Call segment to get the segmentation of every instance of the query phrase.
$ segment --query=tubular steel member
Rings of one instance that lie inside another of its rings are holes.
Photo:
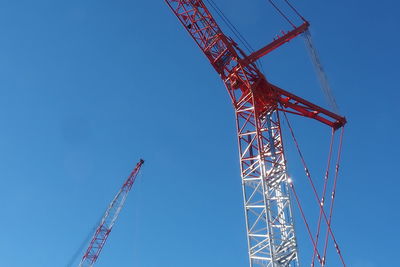
[[[308,27],[308,21],[258,51],[248,56],[239,48],[235,42],[224,34],[205,5],[202,0],[165,0],[174,13],[206,56],[223,81],[234,106],[236,118],[241,172],[250,266],[290,267],[299,266],[299,258],[289,189],[291,185],[286,170],[286,163],[282,141],[279,111],[289,112],[314,119],[331,127],[335,130],[343,126],[346,122],[345,118],[328,111],[269,83],[255,65],[256,60],[304,32]]]
[[[286,33],[282,36],[278,38],[271,43],[257,51],[254,52],[247,57],[248,62],[252,63],[269,53],[285,43],[288,42],[304,32],[308,29],[309,25],[309,24],[306,20],[302,25],[289,32]]]
[[[128,194],[132,187],[135,181],[140,169],[144,162],[144,160],[140,159],[136,166],[127,179],[108,207],[99,225],[96,230],[86,251],[80,262],[79,267],[86,267],[93,266],[98,258],[101,251],[104,246],[107,239],[118,216],[124,204]]]

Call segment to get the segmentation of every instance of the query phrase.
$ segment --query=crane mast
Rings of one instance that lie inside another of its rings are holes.
[[[135,181],[140,169],[144,162],[144,160],[140,159],[136,166],[122,186],[121,188],[109,205],[102,219],[93,236],[85,253],[80,262],[79,267],[86,267],[93,266],[98,258],[101,251],[105,244],[107,239],[118,216],[133,185]]]
[[[299,266],[299,256],[290,195],[289,190],[291,181],[287,174],[285,157],[280,124],[280,112],[283,111],[314,119],[329,126],[335,130],[342,127],[346,122],[345,118],[331,112],[290,93],[268,82],[255,64],[256,60],[304,32],[310,25],[306,22],[280,37],[270,44],[247,56],[234,41],[223,33],[204,3],[200,0],[165,0],[171,9],[208,59],[224,83],[235,110],[241,174],[250,266],[262,266],[275,267],[288,266],[292,267]]]

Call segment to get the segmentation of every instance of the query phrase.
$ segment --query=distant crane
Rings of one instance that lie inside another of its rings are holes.
[[[292,207],[293,197],[298,205],[313,246],[312,266],[317,262],[322,266],[326,266],[326,255],[329,239],[332,239],[341,263],[346,266],[331,227],[332,211],[335,195],[342,139],[341,134],[329,209],[325,208],[333,139],[336,132],[344,127],[347,119],[338,115],[278,87],[268,81],[256,65],[257,60],[289,41],[307,31],[309,24],[288,1],[284,0],[304,21],[300,26],[296,26],[285,17],[293,27],[292,31],[285,32],[268,45],[248,55],[229,37],[225,35],[202,0],[165,0],[171,9],[205,55],[224,83],[235,110],[240,158],[240,164],[250,266],[285,267],[299,266],[299,252]],[[314,236],[301,206],[293,181],[288,175],[281,131],[281,119],[288,113],[295,114],[304,117],[310,118],[327,125],[332,129],[331,149],[322,194],[317,191],[293,133],[292,127],[288,125],[299,152],[319,210],[317,229]],[[326,228],[325,242],[320,242],[322,223]],[[214,2],[206,0],[210,5]],[[274,2],[269,1],[277,8]]]
[[[108,237],[117,218],[124,204],[128,194],[132,187],[135,181],[141,167],[144,163],[144,159],[140,159],[136,166],[127,179],[108,207],[100,223],[95,232],[87,249],[80,262],[79,267],[86,267],[93,266],[98,258],[102,249],[104,246]]]

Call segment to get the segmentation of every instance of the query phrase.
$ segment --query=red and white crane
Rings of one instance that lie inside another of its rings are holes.
[[[313,247],[313,254],[311,258],[311,267],[316,263],[325,267],[328,241],[332,240],[341,263],[346,266],[331,227],[332,213],[335,195],[341,147],[341,135],[339,144],[336,169],[333,181],[331,200],[328,208],[326,203],[327,187],[332,150],[330,150],[329,161],[322,192],[317,190],[305,161],[298,149],[315,198],[319,213],[315,233],[311,228],[300,202],[294,183],[287,173],[287,169],[281,129],[281,120],[288,113],[310,118],[331,127],[332,137],[331,147],[336,132],[343,132],[346,119],[287,91],[269,82],[255,64],[257,60],[309,29],[309,24],[304,18],[301,25],[297,26],[291,23],[293,28],[263,48],[248,55],[229,37],[223,32],[202,0],[165,0],[168,5],[207,58],[224,83],[233,105],[235,111],[240,158],[240,164],[250,266],[266,266],[270,267],[299,266],[299,251],[292,205],[293,200],[298,204],[300,213],[303,219]],[[325,226],[326,237],[323,242],[322,226]],[[289,123],[290,133],[294,133]],[[293,134],[297,149],[298,144]]]
[[[86,267],[93,266],[98,258],[102,249],[104,246],[108,237],[117,218],[134,183],[138,174],[140,169],[144,162],[144,160],[140,159],[136,166],[122,186],[121,188],[109,205],[104,215],[91,240],[87,249],[80,262],[79,267]]]

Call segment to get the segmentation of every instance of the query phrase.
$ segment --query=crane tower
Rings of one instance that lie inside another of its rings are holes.
[[[299,266],[299,256],[298,245],[294,223],[291,192],[294,188],[291,180],[288,176],[281,130],[281,120],[282,114],[290,113],[313,119],[330,127],[333,132],[343,127],[347,119],[297,96],[269,82],[258,68],[255,62],[265,55],[309,29],[309,24],[306,20],[300,25],[276,39],[270,44],[248,55],[230,38],[224,34],[203,1],[199,0],[165,0],[168,5],[205,55],[224,83],[233,105],[235,113],[240,157],[240,163],[249,258],[250,266],[289,267]],[[323,267],[325,264],[325,255],[318,250],[318,238],[311,237],[314,248],[313,265],[315,257]],[[321,211],[319,222],[324,221],[328,228],[327,232],[337,245],[330,226],[330,217],[321,206]],[[317,194],[318,202],[321,196]]]

